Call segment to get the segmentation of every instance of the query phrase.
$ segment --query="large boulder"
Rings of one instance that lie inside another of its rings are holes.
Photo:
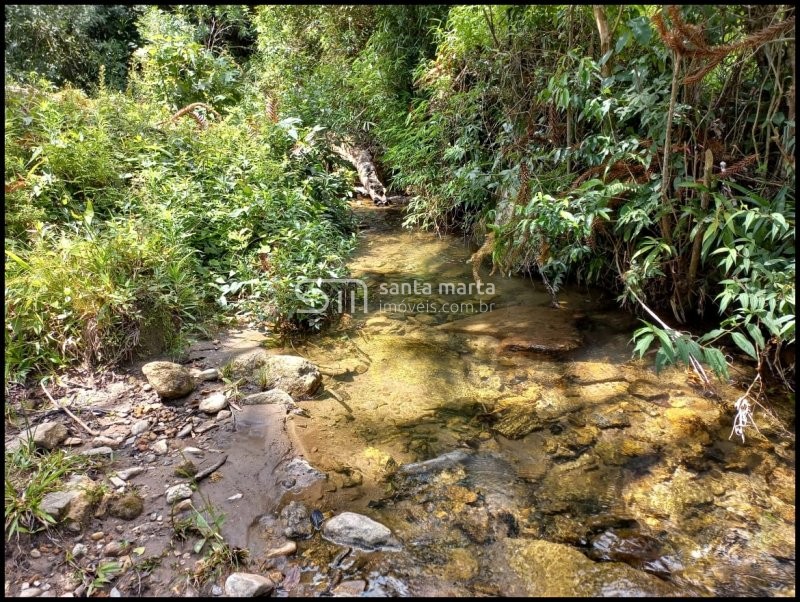
[[[147,363],[142,367],[142,371],[150,383],[162,399],[171,399],[183,397],[187,395],[193,391],[195,387],[195,381],[188,370],[184,367],[176,363],[161,361]]]
[[[401,546],[400,542],[395,538],[389,528],[366,516],[350,512],[344,512],[328,520],[323,527],[323,537],[339,545],[355,547],[369,551],[378,550],[399,550]]]
[[[316,366],[302,357],[286,355],[272,355],[264,350],[260,349],[237,357],[232,364],[234,374],[244,376],[259,384],[263,390],[276,389],[281,389],[296,399],[308,398],[315,393],[321,383],[322,375]]]

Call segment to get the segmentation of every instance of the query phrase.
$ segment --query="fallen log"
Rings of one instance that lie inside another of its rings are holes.
[[[362,187],[375,204],[380,205],[385,205],[389,204],[386,194],[386,189],[378,178],[371,154],[367,149],[343,142],[341,143],[332,145],[333,151],[350,163],[356,168]]]

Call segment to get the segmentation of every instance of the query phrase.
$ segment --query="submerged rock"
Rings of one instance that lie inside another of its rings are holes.
[[[420,476],[444,471],[461,464],[469,458],[471,454],[465,451],[460,450],[456,450],[441,455],[426,461],[403,465],[397,470],[401,475]]]
[[[602,362],[573,362],[567,369],[565,373],[565,378],[580,385],[592,384],[624,380],[622,373],[616,365]]]
[[[170,399],[179,398],[187,395],[193,391],[195,387],[195,381],[188,370],[184,367],[173,362],[157,361],[146,364],[141,368],[143,373],[161,398],[166,399]]]
[[[540,597],[675,596],[681,594],[678,590],[657,578],[620,562],[595,563],[578,551],[568,546],[540,540],[508,539],[505,544],[506,558],[508,564],[520,581],[524,595]]]
[[[441,325],[436,328],[446,331],[477,335],[487,335],[500,339],[500,347],[509,350],[523,350],[545,352],[560,352],[574,350],[581,346],[582,340],[574,322],[573,316],[567,311],[549,308],[525,306],[512,306],[478,314]]]
[[[323,537],[339,545],[355,547],[369,551],[380,550],[399,550],[401,546],[400,542],[394,537],[390,529],[366,516],[350,512],[344,512],[328,520],[323,527]]]

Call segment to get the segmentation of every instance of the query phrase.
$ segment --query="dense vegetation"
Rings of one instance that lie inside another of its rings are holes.
[[[782,375],[781,349],[795,344],[794,8],[783,6],[381,6],[328,7],[308,5],[258,7],[82,8],[81,19],[46,19],[43,7],[6,8],[6,321],[6,379],[79,360],[106,361],[125,356],[153,330],[175,337],[220,305],[292,324],[295,303],[289,293],[297,276],[339,275],[352,240],[344,202],[350,182],[332,160],[321,128],[371,147],[393,189],[411,194],[407,225],[467,232],[504,273],[529,272],[539,277],[555,299],[566,279],[606,286],[650,322],[635,335],[639,354],[657,344],[657,365],[680,361],[726,374],[726,358],[714,345],[731,345]],[[49,64],[38,64],[26,43],[55,38],[64,40]],[[101,67],[84,45],[94,38],[116,45]],[[169,117],[189,103],[201,103],[193,119]],[[134,15],[138,31],[117,23]],[[66,87],[57,92],[41,76]]]

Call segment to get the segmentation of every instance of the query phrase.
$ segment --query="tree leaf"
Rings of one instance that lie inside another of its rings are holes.
[[[751,357],[757,360],[758,358],[754,347],[752,343],[742,334],[738,332],[734,332],[731,336],[736,345]]]

